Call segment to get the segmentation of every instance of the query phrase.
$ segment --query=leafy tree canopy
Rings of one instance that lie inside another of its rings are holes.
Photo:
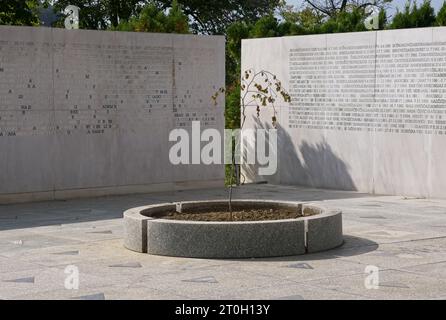
[[[352,8],[364,9],[369,6],[373,6],[381,9],[385,9],[387,4],[391,3],[393,0],[372,0],[374,1],[366,0],[329,0],[331,1],[323,0],[304,0],[305,3],[319,13],[329,17],[333,17]]]
[[[324,21],[324,15],[320,12],[309,6],[304,8],[301,10],[294,10],[294,6],[285,6],[280,9],[280,14],[284,21],[289,23],[298,25],[305,30],[310,33],[316,30]]]
[[[26,25],[30,26],[39,24],[39,20],[37,14],[37,9],[41,4],[39,0],[2,0],[0,3],[0,25]]]
[[[436,24],[439,26],[446,26],[446,1],[445,1],[439,11],[436,18]]]
[[[254,22],[263,16],[272,14],[283,0],[177,0],[184,14],[189,18],[191,29],[194,33],[213,34],[224,34],[228,26],[235,22],[243,20],[248,23]],[[132,18],[138,17],[143,7],[148,4],[166,12],[173,7],[173,0],[54,0],[54,6],[56,11],[61,12],[68,5],[77,5],[80,9],[80,27],[88,29],[106,29],[110,27],[115,28],[124,21],[128,21]]]
[[[364,19],[366,15],[363,8],[355,8],[350,11],[343,11],[331,17],[324,23],[320,25],[319,32],[322,33],[336,33],[345,32],[366,31],[364,23]]]
[[[391,24],[390,24],[389,28],[393,29],[406,28],[423,27],[427,27],[434,26],[436,22],[436,18],[434,10],[431,5],[430,0],[425,0],[419,9],[416,2],[407,2],[405,8],[402,12],[398,11],[394,17]]]
[[[121,31],[151,32],[174,33],[189,33],[189,29],[188,18],[183,13],[176,0],[173,0],[172,7],[167,13],[158,7],[152,4],[150,4],[143,8],[138,17],[131,18],[130,20],[121,22],[115,29]]]
[[[54,0],[54,9],[58,12],[63,12],[68,5],[74,5],[80,8],[79,22],[80,28],[87,29],[106,29],[110,27],[117,27],[122,21],[127,21],[132,17],[138,16],[142,9],[149,1],[145,0]],[[63,26],[63,18],[57,24],[57,26]]]
[[[243,21],[247,23],[254,22],[263,16],[273,14],[281,2],[281,0],[193,0],[179,0],[178,2],[182,5],[184,13],[190,17],[192,30],[196,33],[213,34],[224,34],[228,26],[237,21]],[[171,7],[171,0],[156,0],[163,8],[167,8]]]

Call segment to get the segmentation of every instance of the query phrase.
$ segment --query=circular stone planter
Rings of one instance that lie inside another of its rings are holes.
[[[231,203],[234,209],[273,208],[284,208],[303,211],[307,208],[318,214],[294,219],[278,220],[228,222],[209,222],[199,221],[163,219],[165,212],[174,210],[191,212],[195,208],[207,208],[211,210],[216,207],[227,206],[227,201],[197,201],[160,204],[130,209],[124,212],[125,236],[124,244],[126,248],[137,252],[170,256],[204,258],[246,258],[296,255],[327,250],[339,246],[343,243],[342,228],[342,211],[329,210],[318,205],[306,204],[295,202],[247,200],[235,200]]]

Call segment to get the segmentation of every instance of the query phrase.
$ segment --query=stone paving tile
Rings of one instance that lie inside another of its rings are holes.
[[[37,264],[30,262],[22,261],[15,259],[3,257],[0,256],[0,274],[16,271],[30,270],[35,269],[39,267]]]
[[[382,244],[375,250],[360,254],[354,254],[355,250],[354,248],[342,248],[334,253],[340,260],[351,261],[368,265],[375,265],[382,268],[400,268],[419,265],[420,264],[441,262],[446,260],[446,238],[440,238],[436,239],[430,239],[413,241],[409,241],[387,244]]]
[[[422,240],[428,238],[434,238],[439,237],[446,236],[445,231],[435,230],[431,229],[431,230],[424,229],[418,230],[415,228],[406,228],[390,225],[383,226],[381,225],[372,225],[370,224],[366,226],[356,227],[348,227],[344,228],[345,232],[347,235],[365,238],[371,241],[373,241],[379,244],[392,243],[415,240]]]
[[[9,299],[14,296],[26,293],[36,293],[40,291],[46,291],[64,287],[64,282],[58,283],[55,279],[61,270],[38,267],[27,270],[7,272],[0,273],[0,299]],[[33,281],[20,281],[20,279],[29,279],[33,277]],[[62,274],[63,276],[63,269]]]
[[[182,300],[189,299],[188,297],[179,295],[180,294],[170,292],[166,292],[158,289],[148,288],[142,284],[142,285],[135,284],[137,285],[122,287],[121,286],[114,288],[110,290],[105,290],[105,295],[107,300],[119,300],[123,299],[134,300],[144,299],[153,300],[161,300],[165,299],[172,300]]]
[[[65,268],[57,268],[39,267],[35,269],[2,273],[0,276],[0,299],[9,299],[26,294],[37,294],[42,292],[57,291],[59,290],[70,291],[65,288],[65,284],[67,277],[71,274],[66,272]],[[79,287],[85,289],[96,289],[106,286],[110,286],[110,282],[101,277],[98,277],[83,273],[84,272],[79,268]],[[32,281],[23,281],[25,280],[32,279]]]
[[[27,237],[31,236],[35,234],[31,228],[27,228],[23,229],[19,228],[17,229],[5,230],[1,230],[0,233],[0,246],[3,244],[8,243],[12,241],[19,240],[23,237]],[[1,255],[1,251],[0,249],[0,253]]]
[[[218,299],[230,293],[235,294],[248,289],[257,290],[264,287],[286,285],[292,285],[293,282],[247,272],[247,273],[231,268],[231,265],[227,265],[219,266],[215,266],[197,269],[184,270],[160,274],[152,273],[138,280],[138,286],[144,286],[148,288],[152,288],[194,299]]]
[[[119,257],[125,257],[132,256],[134,253],[123,248],[121,239],[118,241],[107,241],[107,244],[101,242],[87,243],[80,245],[57,246],[46,248],[39,248],[17,252],[15,255],[11,256],[11,260],[22,263],[29,263],[35,265],[53,267],[60,266],[64,266],[72,264],[78,264],[85,261],[103,259],[109,258],[110,256]]]
[[[395,270],[385,270],[379,272],[379,285],[378,289],[367,289],[365,284],[368,274],[349,276],[329,278],[321,280],[310,281],[305,283],[322,288],[332,290],[338,290],[343,292],[358,295],[362,295],[374,299],[437,299],[446,296],[446,282],[430,277],[423,276],[412,273]]]
[[[184,300],[188,298],[186,297],[155,289],[147,288],[143,286],[135,286],[131,288],[121,285],[116,285],[113,287],[103,287],[83,289],[73,290],[65,290],[67,289],[46,291],[35,293],[19,295],[9,298],[12,300],[91,300],[165,300]]]
[[[227,298],[232,299],[398,299],[422,298],[441,299],[446,297],[445,273],[446,261],[446,200],[408,198],[393,196],[373,196],[352,192],[310,189],[290,186],[252,185],[234,189],[234,198],[266,198],[312,202],[343,210],[345,242],[343,246],[326,252],[300,256],[267,259],[231,260],[173,258],[136,253],[125,249],[122,244],[122,212],[128,208],[156,203],[202,199],[226,199],[228,190],[217,189],[164,192],[148,194],[0,206],[0,299],[167,299]],[[80,270],[80,290],[68,290],[64,289],[65,267],[72,264]],[[379,290],[365,289],[364,282],[366,277],[365,268],[369,265],[379,266],[381,286]]]
[[[304,260],[297,257],[288,261],[271,262],[271,261],[258,262],[254,260],[250,263],[244,262],[240,262],[230,267],[236,271],[285,280],[293,282],[301,282],[318,279],[324,279],[330,277],[336,277],[348,275],[363,274],[367,265],[356,262],[347,261],[343,261],[334,257],[325,259],[311,259],[311,255]]]
[[[25,252],[28,250],[36,248],[52,247],[56,246],[67,245],[79,244],[80,241],[46,235],[43,235],[32,233],[25,235],[21,234],[16,237],[12,236],[7,238],[0,239],[0,256],[9,257],[21,252]]]
[[[69,228],[61,228],[45,232],[45,234],[49,236],[85,242],[92,241],[116,239],[122,239],[124,235],[124,231],[123,226],[118,223],[112,225],[107,225],[95,227],[88,226],[83,228],[78,228],[76,229],[68,227]]]
[[[178,274],[186,274],[196,272],[211,267],[217,267],[230,266],[233,262],[217,260],[191,259],[164,257],[154,256],[130,252],[126,255],[110,257],[106,259],[81,261],[74,263],[83,273],[97,277],[103,277],[104,281],[108,281],[111,287],[117,284],[125,284],[132,287],[143,281],[153,277],[158,278],[170,278]],[[158,289],[153,287],[151,289]]]
[[[403,267],[399,270],[416,273],[415,274],[427,276],[435,278],[446,281],[446,259],[445,261],[429,263],[421,264],[420,265],[408,266]]]
[[[117,223],[121,218],[121,217],[113,219],[100,219],[93,221],[83,222],[67,223],[63,223],[56,225],[50,225],[36,226],[31,229],[33,233],[41,233],[39,234],[45,233],[61,231],[73,232],[78,231],[95,231],[102,230],[107,228],[122,229],[123,231],[123,227]]]
[[[267,300],[366,300],[371,298],[359,295],[348,293],[333,289],[329,290],[305,284],[294,284],[292,285],[274,286],[248,290],[239,292],[236,294],[231,294],[221,297],[222,299],[226,299]]]

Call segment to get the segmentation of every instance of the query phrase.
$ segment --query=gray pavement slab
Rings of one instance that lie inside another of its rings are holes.
[[[343,210],[344,245],[325,252],[298,256],[264,259],[195,259],[166,257],[135,253],[123,247],[122,212],[128,208],[157,203],[205,199],[226,199],[227,189],[212,189],[153,193],[149,194],[9,205],[0,205],[0,299],[220,299],[396,299],[446,299],[446,200],[369,195],[353,192],[309,189],[300,187],[268,185],[245,185],[234,190],[234,198],[288,200],[309,202]],[[64,272],[69,265],[79,269],[79,290],[71,290],[64,288],[68,274]],[[372,266],[379,268],[379,289],[366,289],[365,284],[367,275],[366,268]]]

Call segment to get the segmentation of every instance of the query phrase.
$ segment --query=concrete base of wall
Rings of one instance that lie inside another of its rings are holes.
[[[50,191],[24,193],[4,194],[0,194],[0,204],[8,204],[55,200],[66,200],[70,199],[83,198],[107,196],[118,195],[135,194],[159,192],[196,189],[209,188],[220,188],[224,186],[224,180],[217,180],[195,181],[162,183],[142,185],[117,186],[93,188],[77,189]]]

